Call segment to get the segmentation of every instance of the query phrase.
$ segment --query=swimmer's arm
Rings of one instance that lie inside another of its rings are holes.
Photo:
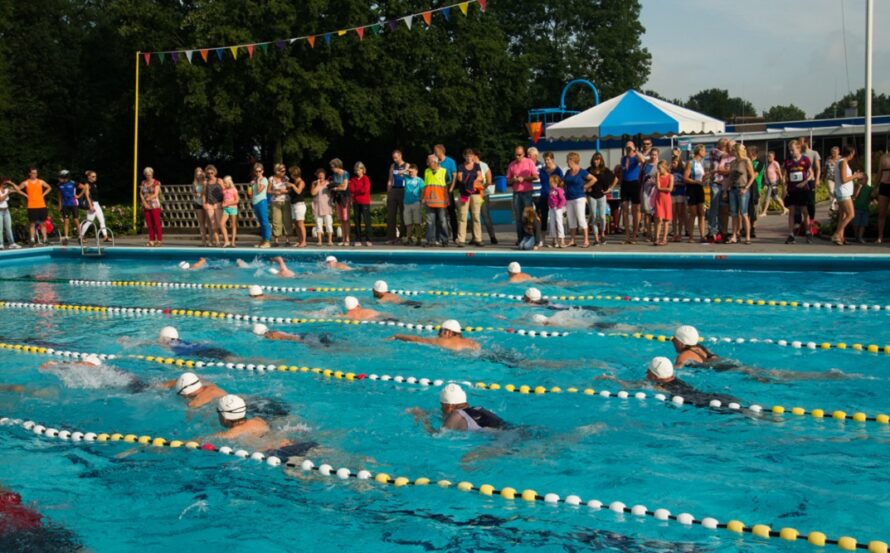
[[[0,385],[0,392],[4,392],[23,393],[26,391],[24,386],[18,385]]]
[[[442,426],[442,430],[448,429],[451,430],[457,430],[464,431],[468,430],[468,426],[467,421],[456,412],[452,412],[444,422]]]
[[[638,388],[642,387],[641,382],[637,381],[625,381],[611,375],[601,375],[594,378],[595,380],[612,382],[626,389],[631,389]]]
[[[175,386],[176,382],[175,378],[174,380],[171,380],[163,382],[160,384],[160,388],[171,389]]]
[[[406,409],[406,413],[412,415],[417,423],[422,424],[426,432],[431,435],[437,434],[437,430],[432,425],[429,419],[429,415],[424,411],[418,407]]]
[[[405,342],[427,344],[432,344],[436,342],[433,339],[425,337],[410,335],[398,334],[393,336],[388,339],[390,341],[396,340]]]

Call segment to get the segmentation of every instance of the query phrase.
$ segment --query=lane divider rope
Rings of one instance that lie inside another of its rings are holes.
[[[243,362],[230,362],[135,354],[126,354],[124,358],[162,365],[190,368],[223,368],[256,374],[283,373],[313,374],[328,379],[354,381],[366,380],[414,385],[422,387],[440,387],[449,381],[441,379],[419,378],[412,376],[358,373],[294,364],[274,364]],[[561,387],[557,386],[500,384],[493,382],[474,382],[463,380],[458,382],[466,387],[490,391],[501,391],[522,395],[540,396],[567,393],[607,399],[629,400],[633,399],[640,400],[636,405],[645,406],[644,400],[651,398],[660,403],[679,407],[690,402],[687,398],[677,395],[671,396],[661,393],[627,390],[611,391],[582,386]],[[797,417],[809,416],[817,420],[829,418],[837,421],[872,422],[890,429],[890,416],[881,413],[871,416],[859,411],[849,413],[843,410],[808,409],[798,406],[789,407],[778,405],[765,407],[758,404],[743,405],[736,403],[725,403],[715,398],[698,406],[719,410],[728,410],[763,417],[772,416],[774,420],[783,420],[788,413]],[[19,344],[0,343],[0,350],[78,359],[91,355],[97,355],[100,359],[113,360],[119,357],[112,354],[94,354]]]
[[[888,553],[888,543],[877,540],[861,543],[849,535],[830,539],[824,532],[812,531],[804,535],[795,528],[786,527],[776,530],[765,524],[747,525],[738,519],[722,523],[714,517],[697,518],[686,511],[675,515],[665,508],[651,509],[642,504],[628,505],[620,501],[605,502],[595,499],[584,500],[578,495],[568,495],[564,497],[554,493],[540,494],[532,489],[518,489],[506,486],[499,489],[489,483],[476,486],[467,480],[454,484],[448,479],[435,480],[425,477],[411,479],[401,476],[395,478],[384,472],[373,473],[367,470],[353,471],[347,468],[334,469],[332,465],[324,463],[316,466],[312,460],[304,459],[298,468],[305,472],[315,472],[329,478],[333,476],[340,480],[356,479],[396,487],[422,487],[434,485],[441,489],[455,488],[462,492],[500,498],[507,501],[520,500],[531,503],[541,502],[551,505],[566,505],[577,508],[585,506],[592,511],[606,510],[618,514],[629,514],[636,517],[647,517],[661,521],[672,521],[686,527],[699,527],[711,530],[721,530],[740,535],[748,534],[762,539],[779,538],[788,541],[804,540],[817,547],[836,545],[839,549],[849,551],[866,550],[870,553]],[[241,459],[248,459],[274,467],[282,466],[282,459],[258,451],[251,453],[246,450],[193,441],[168,440],[162,437],[132,434],[84,432],[52,428],[32,421],[1,417],[0,425],[20,428],[39,437],[79,443],[120,442],[149,447],[194,450],[216,453]]]

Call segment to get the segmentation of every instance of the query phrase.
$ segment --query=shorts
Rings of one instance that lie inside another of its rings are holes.
[[[870,214],[868,208],[864,209],[856,209],[854,214],[853,225],[857,227],[867,227],[869,222],[869,218]]]
[[[575,229],[579,228],[583,230],[588,228],[587,219],[585,213],[587,202],[585,196],[577,199],[568,200],[566,204],[566,209],[568,221],[568,225],[570,229]]]
[[[733,216],[747,216],[749,211],[748,207],[751,194],[750,189],[743,192],[738,188],[732,188],[729,193],[729,198],[730,214]]]
[[[686,196],[687,205],[691,207],[702,205],[705,203],[704,187],[697,185],[692,185],[688,186],[687,185]]]
[[[890,197],[890,183],[880,183],[879,188],[879,195],[881,196]]]
[[[223,213],[229,216],[237,216],[238,214],[238,208],[234,206],[228,206],[223,208]]]
[[[788,191],[785,202],[786,206],[805,207],[808,205],[810,198],[810,193],[808,189],[804,188],[793,188]]]
[[[622,181],[620,191],[620,198],[622,202],[630,202],[635,205],[639,205],[641,202],[641,185],[639,181]]]
[[[307,209],[305,202],[291,203],[291,209],[292,219],[298,222],[305,221]]]
[[[72,218],[77,218],[78,216],[77,210],[77,206],[62,206],[61,211],[61,215],[63,219]]]
[[[404,204],[403,219],[405,225],[422,224],[423,218],[423,213],[422,206],[419,202],[412,204]]]
[[[684,190],[683,194],[679,195],[673,195],[671,196],[672,200],[673,205],[685,205],[687,201],[686,196],[687,194]]]
[[[45,207],[43,208],[28,208],[28,218],[31,223],[43,223],[48,217],[48,211]]]

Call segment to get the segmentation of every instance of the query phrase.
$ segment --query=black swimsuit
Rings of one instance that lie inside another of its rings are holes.
[[[741,403],[737,398],[725,394],[711,393],[699,391],[689,384],[679,379],[674,379],[672,381],[660,384],[660,387],[673,396],[679,396],[683,398],[685,403],[698,407],[708,407],[713,399],[719,400],[724,405],[735,402],[736,403]]]

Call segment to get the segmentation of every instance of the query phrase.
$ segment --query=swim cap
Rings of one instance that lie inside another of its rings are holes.
[[[536,323],[542,324],[547,322],[549,320],[547,316],[540,314],[534,314],[533,317],[533,321]]]
[[[191,372],[184,372],[177,378],[175,386],[178,395],[187,396],[194,394],[202,388],[202,384],[198,376]]]
[[[359,300],[353,296],[349,296],[344,299],[344,305],[347,311],[350,311],[358,307],[359,307]]]
[[[268,267],[268,272],[273,275],[277,275],[280,273],[279,269],[271,267],[269,269]]]
[[[460,334],[462,332],[462,328],[459,322],[453,319],[445,320],[441,325],[441,329],[450,331],[454,333]]]
[[[261,286],[257,285],[250,285],[248,288],[248,293],[250,297],[255,297],[264,295],[263,294],[263,290]]]
[[[373,292],[383,293],[387,293],[389,289],[388,290],[388,285],[384,280],[379,280],[374,283],[373,288]]]
[[[264,336],[268,332],[268,328],[265,324],[257,323],[253,325],[252,332],[256,335],[260,336]]]
[[[325,262],[328,263],[335,263],[337,262],[337,258],[333,256],[328,256],[325,258]]]
[[[82,362],[95,366],[100,366],[102,363],[98,356],[94,354],[90,354],[82,358]]]
[[[524,294],[525,298],[533,302],[537,302],[542,299],[542,295],[539,289],[532,287],[526,290]]]
[[[228,394],[230,395],[223,396],[218,402],[217,412],[226,420],[231,421],[236,421],[245,418],[246,414],[246,403],[242,398],[236,395]]]
[[[188,270],[190,268],[190,264],[188,262],[184,261],[181,261],[178,266],[182,269],[184,270]]]
[[[167,326],[162,328],[159,335],[160,340],[165,341],[179,340],[179,334],[176,328],[171,326]]]
[[[448,405],[457,405],[467,403],[467,396],[465,391],[456,383],[450,383],[441,389],[439,400],[440,398],[440,403]]]
[[[509,263],[507,270],[508,270],[508,273],[512,274],[516,274],[521,272],[521,267],[519,263],[514,261],[514,262]]]
[[[649,362],[648,370],[652,375],[659,379],[668,379],[674,376],[674,366],[670,359],[663,357],[655,357]]]
[[[697,345],[700,337],[696,328],[688,325],[683,325],[676,329],[673,337],[682,344],[688,346]]]

